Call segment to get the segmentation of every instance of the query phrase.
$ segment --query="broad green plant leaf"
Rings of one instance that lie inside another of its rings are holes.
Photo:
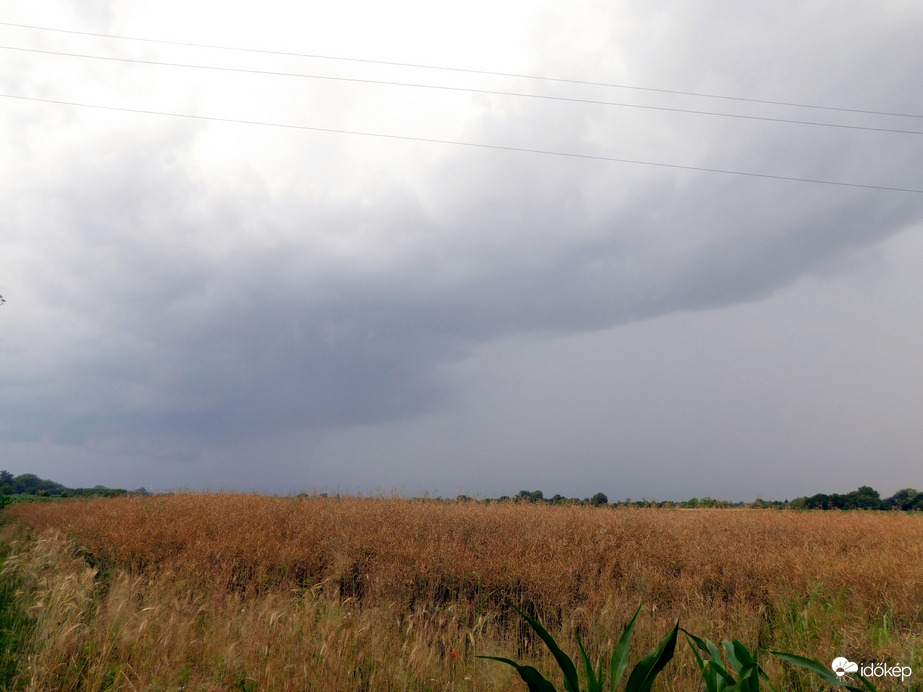
[[[730,673],[722,662],[712,659],[710,659],[704,663],[706,667],[715,680],[715,689],[719,692],[735,685],[736,681],[732,673]]]
[[[707,647],[711,657],[711,660],[721,662],[724,660],[720,649],[715,643],[710,640],[706,640]]]
[[[554,656],[564,676],[565,682],[565,689],[569,692],[580,692],[579,687],[579,681],[576,668],[571,658],[560,649],[553,638],[538,621],[532,618],[519,609],[513,606],[516,611],[529,623],[539,636],[545,643]]]
[[[706,685],[706,692],[724,692],[728,687],[736,683],[734,676],[726,670],[720,657],[720,653],[711,640],[703,640],[687,631],[682,629],[690,643],[690,647],[696,659],[701,674]],[[704,660],[695,647],[697,647],[711,658]],[[718,659],[714,658],[717,653]]]
[[[827,667],[815,660],[792,654],[780,652],[771,651],[769,652],[782,660],[807,669],[811,670],[828,682],[835,685],[840,683],[840,679]]]
[[[777,692],[775,687],[772,684],[769,677],[762,667],[758,664],[758,646],[754,649],[751,655],[740,641],[735,640],[733,644],[737,653],[738,659],[745,661],[745,665],[752,665],[754,670],[752,681],[749,688],[755,692],[759,691],[759,680],[762,679],[768,686],[772,692]]]
[[[807,669],[813,671],[826,681],[832,684],[849,690],[852,692],[878,692],[874,685],[861,675],[857,675],[861,681],[865,685],[864,689],[845,683],[833,673],[831,669],[827,667],[815,660],[789,653],[770,651],[773,655],[782,660]]]
[[[588,692],[603,692],[601,681],[595,672],[592,663],[587,654],[580,638],[579,633],[575,634],[585,669],[587,680],[587,684]]]
[[[737,658],[740,661],[745,665],[757,664],[757,649],[751,654],[745,646],[739,640],[734,640],[732,644]]]
[[[721,675],[720,677],[717,669],[721,666],[709,660],[704,663],[700,669],[703,679],[706,684],[706,688],[707,692],[725,692],[728,687],[728,683]]]
[[[661,641],[658,646],[637,664],[629,677],[625,692],[650,692],[653,683],[657,676],[672,658],[674,654],[679,627],[678,622],[674,627]]]
[[[553,684],[543,677],[537,669],[531,666],[523,666],[509,659],[500,657],[479,655],[478,658],[489,659],[505,663],[516,669],[522,679],[528,686],[529,692],[557,692]]]
[[[726,640],[721,642],[721,643],[724,648],[729,664],[739,675],[744,664],[738,659],[732,643]]]
[[[712,653],[705,642],[711,643],[710,640],[704,640],[688,631],[683,628],[680,628],[690,642],[690,646],[694,645],[693,650],[697,647],[707,654]]]
[[[728,652],[728,657],[736,668],[739,675],[738,686],[740,690],[750,692],[759,692],[759,675],[761,671],[757,661],[757,650],[752,655],[740,641],[734,640],[733,644],[726,641],[722,642]]]
[[[759,692],[759,668],[755,662],[750,664],[743,664],[740,672],[740,676],[736,684],[732,689],[736,692]]]
[[[640,604],[637,610],[631,620],[625,628],[616,646],[611,659],[610,666],[610,682],[609,684],[610,692],[615,692],[616,686],[621,679],[628,665],[630,644],[633,632],[637,618],[643,608]]]
[[[764,681],[772,692],[776,692],[768,676],[758,663],[758,648],[751,654],[742,643],[736,640],[732,643],[723,640],[722,644],[730,664],[739,676],[737,681],[725,665],[722,649],[709,639],[702,639],[682,628],[690,643],[690,647],[695,655],[708,692],[754,691],[758,692],[760,678]],[[697,648],[709,656],[709,660],[703,660]]]

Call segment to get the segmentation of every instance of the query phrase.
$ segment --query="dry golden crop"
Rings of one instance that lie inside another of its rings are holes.
[[[64,642],[59,625],[41,632],[47,646],[29,662],[31,677],[59,689],[77,659],[101,689],[181,689],[287,689],[520,689],[511,674],[474,658],[474,654],[514,655],[540,663],[543,656],[509,606],[513,603],[540,617],[564,646],[573,643],[573,628],[580,628],[589,652],[609,649],[640,602],[645,607],[636,630],[637,651],[646,651],[679,619],[687,629],[714,640],[729,638],[826,660],[840,655],[915,664],[923,675],[923,517],[898,513],[619,509],[504,503],[481,504],[381,498],[266,497],[257,494],[189,494],[14,505],[3,511],[7,518],[43,537],[14,559],[14,566],[31,579],[33,598],[47,609],[60,601],[80,616]],[[679,655],[664,675],[664,689],[698,689],[693,657]],[[808,685],[805,678],[767,660],[767,669],[786,685]],[[85,595],[54,600],[50,594],[66,586]]]

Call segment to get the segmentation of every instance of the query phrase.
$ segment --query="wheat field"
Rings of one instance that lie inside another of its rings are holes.
[[[252,494],[185,494],[13,505],[3,510],[6,540],[14,549],[3,570],[19,579],[22,604],[33,620],[32,646],[20,669],[22,687],[37,690],[525,690],[508,667],[474,657],[481,654],[515,657],[550,673],[554,663],[511,608],[513,604],[541,619],[566,650],[576,651],[576,629],[593,657],[609,650],[640,603],[644,607],[636,629],[631,659],[638,660],[677,622],[699,636],[802,654],[826,662],[836,657],[907,664],[923,675],[923,516],[888,512],[802,512],[752,509],[680,510],[433,501],[390,498],[271,497]],[[694,660],[683,641],[655,689],[685,691],[702,689]],[[779,690],[824,689],[814,679],[767,656],[762,663]]]

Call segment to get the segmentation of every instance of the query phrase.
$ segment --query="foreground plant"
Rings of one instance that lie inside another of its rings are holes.
[[[720,647],[710,640],[700,638],[683,629],[695,657],[707,692],[759,692],[761,679],[773,692],[777,691],[758,662],[758,647],[751,652],[739,641],[722,641]],[[641,610],[640,606],[624,630],[611,657],[608,669],[608,686],[606,682],[607,671],[599,660],[595,669],[586,652],[578,633],[575,633],[585,671],[586,692],[614,692],[627,667],[631,638],[637,618]],[[678,622],[651,652],[636,664],[626,683],[625,692],[650,692],[654,681],[674,655],[679,626]],[[561,650],[554,639],[538,621],[512,606],[529,623],[553,654],[564,677],[564,689],[568,692],[581,692],[580,682],[576,666],[571,658]],[[847,683],[818,661],[789,653],[769,651],[781,660],[812,671],[829,684],[854,692],[877,692],[875,686],[861,675],[856,674],[865,687],[861,688]],[[502,662],[512,666],[528,686],[529,692],[557,692],[556,687],[534,667],[519,664],[507,658],[482,655],[478,657]]]
[[[877,692],[876,687],[868,680],[860,674],[855,673],[864,686],[864,688],[857,687],[846,683],[829,669],[818,661],[793,654],[773,651],[771,653],[782,660],[807,669],[812,671],[818,675],[827,682],[833,685],[855,692]]]
[[[758,692],[761,679],[767,684],[770,690],[776,690],[763,669],[758,664],[758,649],[754,649],[752,653],[738,640],[721,642],[721,648],[709,639],[702,639],[684,630],[683,631],[689,641],[705,685],[706,692]],[[876,688],[863,676],[857,675],[865,687],[861,688],[846,683],[838,677],[827,667],[815,660],[793,654],[770,651],[779,659],[810,670],[832,685],[854,692],[877,692]],[[707,657],[703,659],[698,650],[704,652]]]
[[[585,672],[587,692],[614,692],[627,667],[631,639],[637,618],[641,610],[640,606],[624,630],[609,661],[608,672],[608,685],[606,686],[607,672],[600,658],[595,669],[586,652],[578,633],[575,632]],[[652,651],[634,666],[626,684],[624,692],[649,692],[655,679],[673,657],[679,628],[678,623]],[[518,613],[529,623],[553,654],[564,677],[564,689],[568,692],[581,692],[579,677],[573,660],[561,650],[554,639],[537,620],[527,615],[514,606]],[[491,656],[477,656],[483,658],[503,662],[515,668],[524,682],[528,685],[529,692],[557,692],[556,688],[534,667],[521,665],[507,658]]]
[[[683,629],[694,654],[707,692],[758,692],[760,679],[764,680],[771,690],[775,690],[763,669],[759,666],[757,658],[758,648],[751,653],[740,641],[721,641],[727,660],[726,664],[721,649],[709,639],[702,639]],[[701,650],[708,657],[704,659],[697,649]],[[737,676],[735,680],[734,672]]]

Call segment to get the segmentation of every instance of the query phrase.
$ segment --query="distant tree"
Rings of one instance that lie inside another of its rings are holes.
[[[606,495],[601,492],[597,492],[590,500],[590,504],[594,506],[599,506],[608,504],[608,499]]]
[[[819,493],[807,498],[799,498],[796,504],[801,504],[801,500],[803,500],[803,506],[807,509],[831,509],[832,507],[830,497],[825,494]]]
[[[830,509],[845,509],[847,501],[847,496],[842,494],[834,493],[829,495]]]
[[[535,503],[544,499],[543,493],[541,490],[529,491],[525,490],[521,490],[518,495],[517,498],[521,500],[527,501],[531,503]]]
[[[905,488],[898,491],[892,496],[883,502],[890,508],[905,511],[914,509],[915,503],[919,500],[923,500],[923,494],[913,488]]]
[[[20,474],[14,478],[13,483],[16,492],[22,494],[35,494],[41,481],[35,474]]]
[[[881,509],[885,506],[880,497],[879,492],[868,486],[861,486],[855,491],[848,493],[845,498],[844,508],[849,509]]]
[[[63,485],[47,480],[42,479],[34,474],[22,474],[13,478],[12,483],[16,493],[35,495],[41,490],[44,490],[46,495],[58,495],[66,489]]]
[[[10,495],[15,494],[14,479],[13,474],[6,470],[2,470],[0,473],[0,495]]]

